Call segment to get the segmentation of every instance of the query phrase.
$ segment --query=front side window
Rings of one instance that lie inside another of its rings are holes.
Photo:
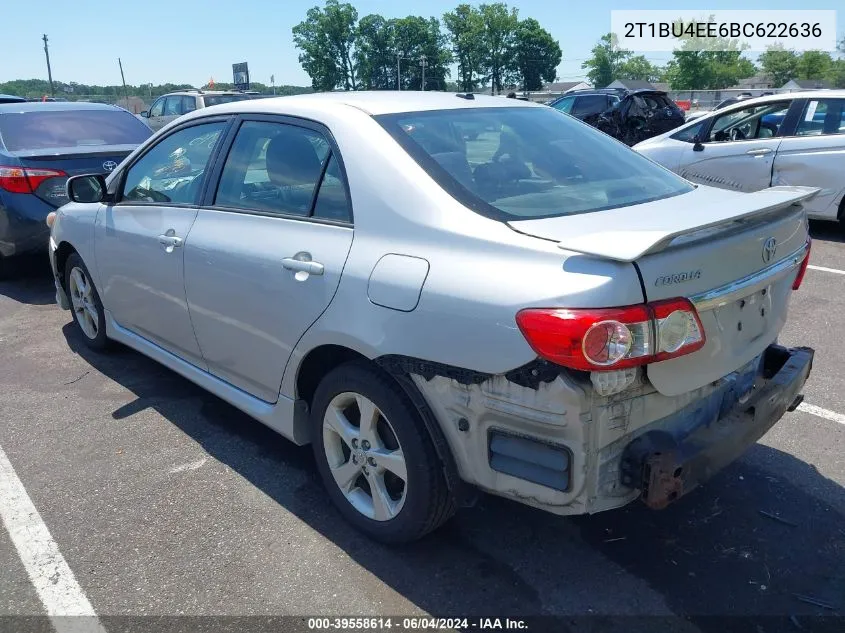
[[[202,179],[211,155],[227,124],[223,122],[214,122],[189,127],[178,131],[161,140],[140,159],[129,168],[123,186],[122,200],[140,202],[169,204],[198,204]]]
[[[832,135],[845,134],[845,99],[810,99],[807,104],[797,127],[796,135],[801,136]]]
[[[244,95],[234,94],[232,95],[204,95],[204,102],[206,107],[238,101],[246,100],[250,99],[249,95]]]
[[[677,132],[670,137],[673,139],[690,143],[694,143],[705,126],[706,121],[701,121],[697,123]]]
[[[790,106],[790,102],[773,102],[760,105],[756,105],[730,111],[715,118],[707,140],[711,142],[721,142],[768,138],[776,136]]]
[[[571,96],[570,97],[566,97],[554,103],[553,106],[556,109],[567,114],[571,113],[575,98]]]
[[[196,97],[190,96],[183,96],[181,108],[183,113],[188,113],[196,110]]]
[[[281,215],[308,216],[312,214],[315,196],[324,171],[330,174],[326,185],[325,202],[320,204],[327,209],[320,213],[337,214],[338,210],[331,211],[328,206],[336,207],[341,193],[345,205],[345,191],[337,171],[332,171],[330,146],[321,133],[310,129],[282,123],[247,121],[240,128],[224,165],[214,205]],[[330,183],[332,172],[337,177],[338,189]]]
[[[694,189],[689,183],[593,128],[569,117],[563,117],[549,108],[499,107],[493,108],[462,109],[382,115],[375,118],[443,188],[468,207],[486,216],[505,221],[563,216],[639,204],[688,192]],[[474,140],[468,139],[458,130],[469,125],[488,130]]]
[[[149,113],[150,117],[158,117],[163,116],[164,107],[165,99],[160,97],[151,107]]]

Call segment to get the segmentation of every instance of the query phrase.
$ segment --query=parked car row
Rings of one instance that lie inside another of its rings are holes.
[[[152,130],[157,131],[172,121],[183,115],[205,107],[255,98],[255,93],[232,91],[207,91],[192,89],[167,94],[156,99],[148,110],[142,112],[138,115]]]
[[[663,91],[653,90],[598,89],[574,91],[550,102],[549,106],[578,118],[614,137],[630,146],[653,136],[661,134],[682,125],[686,119],[684,113]]]
[[[805,203],[809,218],[845,222],[845,90],[825,90],[772,95],[746,100],[719,109],[681,127],[637,144],[634,149],[693,182],[737,191],[752,192],[780,185],[796,185],[818,187],[820,193]]]
[[[779,187],[748,194],[691,183],[593,128],[543,105],[484,96],[410,92],[354,92],[239,101],[187,112],[145,141],[108,174],[75,175],[66,182],[70,202],[50,215],[49,253],[59,305],[70,310],[82,341],[102,352],[115,340],[142,352],[300,444],[310,443],[328,494],[344,517],[373,538],[391,542],[413,540],[436,528],[481,490],[559,514],[593,513],[619,507],[639,498],[655,509],[672,503],[731,462],[798,403],[812,365],[813,350],[776,345],[792,292],[800,287],[810,250],[805,208],[819,192],[813,188]],[[741,118],[717,131],[748,133]],[[80,138],[112,143],[112,137],[91,131]],[[16,173],[32,189],[29,162]],[[640,109],[637,93],[618,97]]]
[[[19,101],[0,105],[0,273],[8,258],[33,252],[43,252],[50,232],[43,222],[48,213],[68,202],[65,185],[69,177],[78,174],[96,173],[105,174],[111,171],[141,143],[152,135],[152,131],[126,110],[115,106],[90,103]]]

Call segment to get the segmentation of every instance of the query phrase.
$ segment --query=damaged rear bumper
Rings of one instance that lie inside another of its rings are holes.
[[[707,420],[691,429],[687,426],[667,427],[646,431],[628,444],[622,455],[619,471],[623,486],[640,489],[643,502],[655,509],[662,508],[694,489],[739,457],[758,440],[788,411],[794,410],[802,400],[800,393],[812,369],[814,351],[809,348],[787,348],[772,344],[763,355],[760,373],[749,395],[740,399],[726,414],[714,420]]]

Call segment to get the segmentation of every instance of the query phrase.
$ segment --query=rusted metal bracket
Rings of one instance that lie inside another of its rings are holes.
[[[646,505],[653,509],[663,509],[683,494],[682,468],[677,465],[674,452],[657,452],[648,456],[644,462],[642,476],[642,499]]]

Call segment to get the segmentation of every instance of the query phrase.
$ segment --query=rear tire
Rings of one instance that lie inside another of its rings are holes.
[[[72,253],[66,261],[64,270],[65,276],[65,288],[70,302],[75,324],[87,346],[95,351],[103,351],[108,348],[110,342],[106,335],[105,313],[97,290],[88,270],[80,256],[76,253]]]
[[[430,437],[415,407],[397,384],[377,369],[364,362],[354,361],[335,368],[320,382],[313,399],[311,417],[312,445],[319,472],[330,497],[343,516],[358,529],[374,539],[386,543],[403,543],[416,540],[443,524],[455,511],[454,499],[447,486],[442,466]]]

